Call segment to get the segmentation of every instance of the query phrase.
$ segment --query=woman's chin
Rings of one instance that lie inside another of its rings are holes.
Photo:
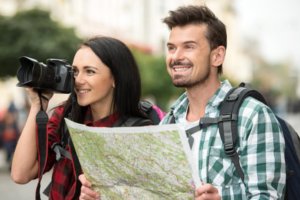
[[[89,105],[89,103],[82,101],[78,101],[77,103],[81,106],[85,106]]]

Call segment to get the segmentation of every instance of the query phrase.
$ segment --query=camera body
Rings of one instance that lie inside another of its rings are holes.
[[[71,93],[73,80],[73,75],[72,68],[65,60],[52,58],[47,60],[46,64],[45,64],[34,59],[26,56],[19,57],[20,66],[17,72],[17,77],[20,82],[16,86],[23,87],[30,87],[34,88],[38,90],[48,90],[60,93]]]

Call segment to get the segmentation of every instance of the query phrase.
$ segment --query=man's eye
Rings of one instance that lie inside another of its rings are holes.
[[[192,45],[188,45],[187,44],[186,49],[194,49],[194,46]]]
[[[169,46],[167,47],[168,51],[174,51],[176,48],[172,46]]]

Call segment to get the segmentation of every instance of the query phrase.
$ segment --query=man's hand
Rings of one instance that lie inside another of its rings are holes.
[[[195,200],[221,200],[221,198],[218,192],[217,188],[210,184],[203,184],[198,188],[196,189],[195,194]]]
[[[100,194],[96,193],[98,192],[93,191],[91,187],[91,183],[85,178],[84,174],[80,174],[82,175],[79,175],[79,179],[82,185],[81,187],[81,191],[79,199],[82,200],[100,200]]]

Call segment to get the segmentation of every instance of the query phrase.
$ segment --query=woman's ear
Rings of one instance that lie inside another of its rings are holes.
[[[225,58],[226,50],[224,46],[218,46],[218,47],[213,50],[212,49],[211,56],[211,65],[215,67],[217,67],[223,64]]]

